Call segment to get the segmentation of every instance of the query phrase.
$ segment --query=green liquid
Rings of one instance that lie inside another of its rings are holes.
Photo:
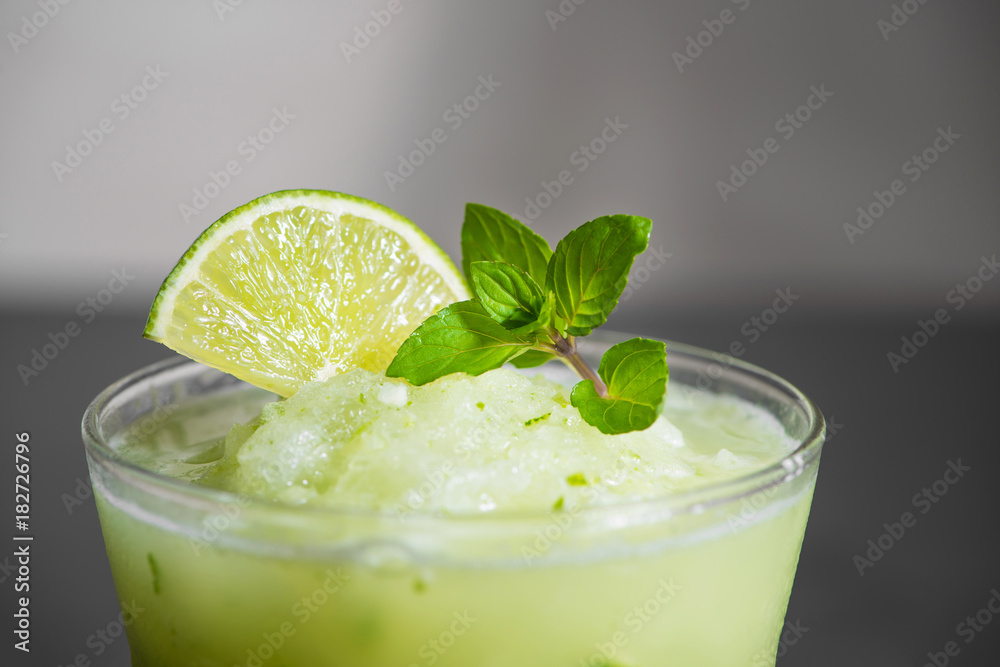
[[[344,548],[318,558],[314,542],[298,541],[294,532],[255,524],[252,513],[233,504],[229,517],[219,513],[198,522],[183,535],[163,521],[138,518],[99,489],[96,498],[119,598],[142,609],[127,630],[134,666],[216,665],[220,666],[473,667],[720,667],[773,665],[814,486],[814,469],[776,490],[623,534],[595,531],[586,516],[567,505],[506,536],[497,531],[453,546],[444,536],[408,528],[404,539],[392,539],[400,520],[391,514],[380,525],[337,529]],[[198,478],[222,453],[219,438],[230,424],[256,412],[266,397],[257,391],[239,398],[206,403],[196,410],[180,409],[154,433],[131,442],[130,457],[183,478]],[[667,408],[668,417],[685,433],[698,431],[695,416]],[[324,535],[323,517],[304,513],[302,535]],[[242,537],[283,546],[283,551],[241,545]]]

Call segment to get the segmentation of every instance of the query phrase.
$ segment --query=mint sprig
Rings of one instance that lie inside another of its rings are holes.
[[[668,373],[664,343],[638,338],[616,344],[604,353],[597,374],[586,364],[578,352],[575,340],[605,323],[624,290],[634,258],[646,249],[651,231],[650,219],[625,215],[602,216],[580,226],[559,242],[554,252],[543,238],[504,212],[471,202],[467,206],[462,232],[463,268],[475,298],[445,307],[423,322],[401,346],[386,373],[420,386],[456,371],[478,375],[509,362],[522,369],[537,366],[557,358],[572,367],[582,379],[572,390],[571,401],[584,420],[608,435],[647,429],[662,411]]]
[[[477,300],[456,302],[443,308],[427,319],[404,341],[386,372],[389,377],[405,377],[412,385],[422,385],[449,374],[459,372],[478,375],[501,366],[515,356],[531,348],[536,341],[515,336],[489,316]]]

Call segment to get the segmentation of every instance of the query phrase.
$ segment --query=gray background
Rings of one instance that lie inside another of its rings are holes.
[[[203,228],[230,209],[269,191],[302,186],[340,190],[383,202],[417,222],[456,259],[463,204],[477,200],[525,218],[526,203],[567,168],[575,178],[531,225],[553,243],[576,224],[605,213],[636,213],[654,219],[653,246],[671,255],[659,270],[633,273],[635,289],[613,318],[614,327],[724,350],[735,340],[747,344],[746,359],[784,375],[812,395],[840,429],[827,449],[788,619],[811,629],[779,660],[779,665],[923,665],[927,654],[956,639],[963,649],[952,665],[987,665],[1000,647],[1000,619],[964,645],[954,626],[981,608],[1000,581],[995,474],[1000,281],[990,281],[959,311],[946,295],[1000,250],[997,119],[1000,8],[994,3],[928,1],[886,38],[877,23],[893,14],[891,2],[586,2],[553,28],[546,16],[559,2],[436,3],[402,0],[403,10],[349,62],[341,48],[388,2],[245,1],[222,15],[212,2],[71,2],[43,20],[38,1],[0,2],[0,312],[3,439],[29,429],[33,445],[33,652],[29,660],[2,646],[21,665],[64,665],[83,652],[97,665],[127,665],[124,639],[98,658],[86,640],[118,611],[92,501],[68,511],[61,498],[87,476],[77,420],[91,397],[117,377],[170,353],[139,338],[145,311],[164,275]],[[862,578],[851,561],[957,458],[974,469]],[[886,357],[941,307],[950,318],[912,360],[894,371]],[[724,202],[715,185],[772,136],[781,148]],[[70,321],[82,330],[41,373],[24,381],[16,369]],[[852,244],[843,229],[898,178],[907,190]],[[448,138],[402,183],[390,188],[384,176],[439,126]],[[680,72],[673,56],[727,8],[736,19]],[[902,167],[948,127],[961,137],[914,183]],[[616,117],[628,127],[581,173],[570,156]],[[442,115],[490,75],[500,85],[456,130]],[[805,102],[813,85],[834,93],[789,139],[774,124]],[[232,159],[241,171],[187,222],[180,210]],[[113,128],[71,172],[57,175],[53,166],[107,118]],[[267,125],[276,107],[295,117],[250,162],[240,145]],[[800,298],[754,341],[745,330],[786,287]],[[78,308],[107,285],[114,269],[136,277],[89,321]],[[125,118],[117,98],[141,84],[149,66],[167,74]],[[12,608],[12,582],[0,567],[0,606]]]

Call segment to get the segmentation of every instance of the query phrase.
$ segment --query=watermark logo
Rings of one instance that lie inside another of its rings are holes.
[[[716,186],[723,202],[736,193],[768,162],[771,156],[780,150],[781,145],[775,137],[768,137],[762,143],[761,147],[746,149],[748,159],[730,166],[730,177],[726,181],[718,180]],[[801,128],[834,96],[834,92],[827,90],[824,84],[810,86],[810,93],[803,104],[779,118],[774,125],[775,131],[781,135],[784,141],[790,141]]]
[[[689,35],[686,39],[686,45],[684,51],[673,51],[672,58],[680,73],[683,74],[685,66],[689,66],[709,48],[713,45],[718,38],[723,34],[727,25],[732,25],[738,15],[731,9],[727,8],[722,10],[717,18],[703,20],[702,24],[705,29],[693,35]],[[736,4],[741,12],[749,8],[752,0],[732,0],[733,4]]]
[[[425,481],[418,486],[409,490],[405,495],[405,507],[402,503],[398,503],[392,508],[403,524],[414,513],[420,510],[435,492],[443,488],[448,478],[455,471],[454,462],[447,461],[440,468],[426,475]]]
[[[146,609],[139,607],[134,599],[129,602],[120,601],[120,613],[103,627],[99,628],[86,639],[85,643],[86,647],[92,650],[91,655],[96,658],[101,656],[125,633],[125,629],[131,625]],[[90,658],[87,653],[80,653],[67,665],[91,665]]]
[[[335,570],[329,568],[324,572],[326,576],[323,582],[308,595],[304,596],[292,606],[291,613],[298,621],[300,626],[304,625],[330,601],[353,577],[339,567]],[[246,649],[245,667],[262,667],[265,662],[272,658],[288,639],[296,634],[297,628],[289,619],[277,625],[273,631],[265,632],[260,635],[262,641],[257,646]]]
[[[939,332],[942,326],[951,321],[951,315],[946,308],[938,308],[929,319],[917,321],[917,329],[909,336],[900,336],[901,344],[898,351],[887,352],[887,360],[894,373],[898,374],[901,367],[911,361]],[[964,308],[984,286],[1000,272],[1000,264],[995,253],[990,257],[983,256],[977,271],[963,282],[957,284],[945,296],[946,303],[951,304],[953,311],[957,312]]]
[[[417,653],[419,657],[423,659],[423,664],[429,666],[436,663],[478,620],[467,609],[461,612],[456,611],[452,615],[453,619],[451,623],[435,637],[430,639],[420,646]],[[419,663],[411,663],[408,667],[420,667]]]
[[[569,155],[569,164],[576,168],[577,173],[582,173],[601,155],[605,152],[610,144],[616,141],[629,126],[620,120],[620,116],[616,115],[613,120],[607,116],[599,133],[587,143],[582,144]],[[524,215],[527,220],[534,221],[563,193],[564,189],[576,181],[571,169],[562,169],[551,182],[541,181],[542,190],[533,197],[526,197]]]
[[[110,117],[105,117],[99,121],[95,127],[82,130],[83,139],[72,145],[66,143],[64,161],[52,160],[51,165],[58,182],[62,182],[65,176],[72,173],[116,128],[115,121]],[[138,84],[120,95],[111,103],[110,110],[120,122],[125,120],[170,74],[157,66],[146,66],[146,73]]]
[[[650,252],[644,256],[641,262],[636,262],[630,272],[627,285],[619,301],[624,302],[628,301],[636,291],[640,290],[650,279],[653,273],[660,269],[673,254],[665,252],[662,244],[655,248],[650,247]]]
[[[739,339],[733,340],[727,348],[730,356],[718,355],[718,360],[713,362],[699,372],[695,383],[698,388],[704,390],[710,389],[714,381],[720,379],[725,370],[733,365],[733,358],[740,358],[746,353],[748,344],[754,343],[777,322],[780,315],[788,311],[800,297],[800,295],[792,293],[790,287],[775,289],[776,296],[771,306],[762,310],[760,314],[753,316],[741,325],[739,329],[740,333],[748,339],[747,344]]]
[[[69,345],[72,339],[82,333],[82,325],[75,319],[71,319],[55,332],[48,332],[46,342],[30,351],[30,357],[27,363],[18,364],[16,369],[24,386],[28,386],[32,379],[39,376]],[[78,304],[75,311],[84,325],[92,322],[114,299],[135,278],[124,267],[120,270],[112,270],[112,278],[108,281],[107,286]]]
[[[224,21],[228,14],[233,12],[243,4],[244,0],[213,0],[212,6],[215,11],[220,22]]]
[[[61,493],[60,498],[68,514],[72,515],[76,508],[83,505],[85,501],[89,500],[93,494],[91,484],[79,477],[75,478],[76,485],[71,493]]]
[[[984,605],[973,615],[968,616],[956,626],[955,633],[968,645],[977,638],[1000,612],[1000,591],[993,587],[990,591],[990,596]],[[951,658],[956,657],[961,653],[961,647],[957,641],[947,641],[940,651],[926,653],[928,659],[921,667],[945,667],[951,662]]]
[[[234,501],[221,504],[218,511],[202,518],[201,525],[198,534],[188,538],[189,545],[194,553],[198,555],[217,540],[225,532],[235,525],[243,510],[251,505],[252,501],[248,496],[239,493]]]
[[[893,3],[891,12],[888,19],[880,18],[876,24],[886,43],[892,34],[898,31],[907,24],[911,17],[915,15],[929,0],[904,0],[901,4]]]
[[[895,179],[889,185],[888,189],[884,191],[874,190],[874,201],[857,208],[858,217],[855,224],[845,223],[843,228],[849,243],[853,245],[857,237],[862,235],[893,206],[895,202],[907,192],[907,187],[902,179]],[[915,183],[937,162],[941,155],[949,150],[961,136],[953,131],[950,125],[946,129],[941,127],[937,128],[937,135],[931,144],[919,154],[915,154],[901,166],[903,175],[909,176],[909,182]]]
[[[413,141],[416,148],[405,155],[399,153],[397,167],[394,171],[384,170],[384,178],[389,189],[394,192],[397,186],[403,183],[436,152],[438,146],[444,143],[450,137],[443,127],[435,127],[426,138],[418,138]],[[450,128],[452,132],[457,131],[501,85],[490,73],[488,76],[478,76],[478,84],[472,93],[459,102],[454,103],[442,113],[442,119]]]
[[[559,24],[566,21],[574,14],[578,7],[584,4],[587,0],[561,0],[555,10],[549,9],[545,10],[545,17],[553,32],[556,30]]]
[[[521,554],[527,564],[532,565],[534,561],[548,552],[554,544],[563,538],[575,521],[578,515],[584,509],[584,504],[572,503],[567,506],[550,514],[551,521],[546,526],[535,531],[535,539],[531,545],[522,545]],[[592,504],[599,493],[593,489],[587,488],[582,491],[587,498],[587,504]]]
[[[355,26],[351,42],[341,41],[339,47],[348,64],[375,40],[381,35],[384,29],[388,28],[394,17],[402,13],[405,7],[400,0],[389,0],[384,9],[370,9],[371,20],[361,25]]]
[[[789,647],[796,645],[809,630],[810,628],[804,626],[799,619],[794,622],[786,621],[780,637],[776,652],[772,654],[768,651],[762,651],[754,656],[751,661],[751,667],[774,667],[775,659],[779,659],[785,655],[788,651]]]
[[[910,511],[901,513],[898,521],[883,524],[884,532],[875,538],[867,540],[865,553],[855,555],[852,560],[860,576],[865,576],[865,570],[872,567],[878,562],[904,537],[908,530],[916,526],[918,517]],[[923,488],[911,498],[911,504],[922,515],[926,514],[948,493],[952,486],[958,483],[972,467],[963,465],[960,458],[953,461],[947,461],[947,467],[942,476],[930,485]]]
[[[622,623],[630,631],[618,630],[608,640],[595,643],[596,652],[586,659],[581,659],[578,664],[582,667],[606,667],[636,635],[640,633],[674,598],[683,588],[677,584],[671,578],[658,580],[659,587],[644,602],[632,608],[622,619]]]
[[[192,188],[192,199],[177,206],[184,223],[188,223],[208,207],[211,201],[217,197],[231,184],[234,177],[242,173],[244,166],[250,163],[272,143],[278,135],[284,132],[296,116],[288,111],[286,106],[279,109],[275,107],[268,122],[256,132],[247,136],[236,148],[236,152],[243,160],[229,159],[219,171],[210,170],[203,185]]]
[[[36,4],[42,10],[29,15],[22,16],[19,32],[8,32],[7,37],[14,53],[18,54],[21,48],[26,45],[33,38],[59,13],[62,7],[68,4],[72,0],[37,0]]]

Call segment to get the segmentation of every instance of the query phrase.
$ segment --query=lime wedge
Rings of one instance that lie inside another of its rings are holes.
[[[191,246],[165,280],[153,303],[143,336],[162,343],[184,355],[286,397],[304,383],[359,368],[383,372],[401,343],[424,319],[448,303],[469,298],[465,282],[446,254],[410,221],[382,205],[345,194],[315,190],[289,190],[266,195],[228,213],[209,227]]]

